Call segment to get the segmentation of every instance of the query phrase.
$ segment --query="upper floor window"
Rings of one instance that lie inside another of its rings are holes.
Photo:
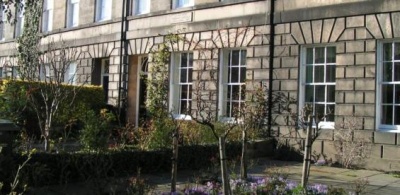
[[[79,1],[81,0],[68,0],[67,13],[67,27],[74,27],[78,26],[79,22]]]
[[[174,8],[176,8],[189,7],[194,5],[194,0],[174,0]]]
[[[132,5],[136,7],[132,10],[136,10],[134,12],[135,15],[145,14],[150,12],[150,0],[137,0],[135,1],[137,2]]]
[[[191,109],[192,103],[192,86],[193,78],[192,80],[193,70],[193,53],[177,53],[173,55],[171,71],[171,96],[170,101],[171,99],[171,109],[175,115],[176,118],[186,119],[190,119],[189,117]]]
[[[112,7],[112,0],[97,0],[96,3],[96,21],[100,21],[109,20],[111,19]]]
[[[306,105],[310,105],[313,110],[313,114],[317,119],[320,128],[330,129],[334,128],[335,97],[336,75],[336,48],[332,46],[320,46],[316,47],[308,47],[303,50],[300,79],[301,79],[300,94],[300,108],[302,108]]]
[[[16,20],[15,28],[14,37],[18,37],[22,35],[23,31],[24,19],[24,4],[25,4],[24,0],[23,0],[19,2],[21,3],[19,5],[18,3],[17,9]]]
[[[378,128],[382,130],[392,130],[396,131],[400,130],[400,42],[386,42],[381,45],[378,51],[379,65],[377,69],[378,72],[377,77],[377,110],[377,120]]]
[[[3,78],[3,67],[0,67],[0,78]]]
[[[52,30],[53,18],[53,6],[54,1],[52,0],[44,0],[43,8],[42,23],[42,32],[48,32]]]
[[[245,102],[245,92],[246,70],[246,50],[240,49],[230,50],[223,52],[222,63],[220,74],[220,103],[221,107],[219,115],[225,117],[232,118],[241,108]]]
[[[0,6],[0,41],[4,40],[5,36],[5,23],[7,19],[2,6]]]

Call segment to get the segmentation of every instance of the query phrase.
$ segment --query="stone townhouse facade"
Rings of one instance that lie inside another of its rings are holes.
[[[243,96],[233,96],[244,88],[249,91],[254,84],[263,82],[274,92],[280,92],[296,100],[297,105],[291,108],[298,113],[305,104],[312,104],[315,112],[326,116],[320,122],[321,134],[313,145],[313,151],[325,154],[334,160],[336,151],[333,145],[335,128],[340,127],[347,118],[355,118],[358,127],[352,138],[367,138],[372,145],[371,153],[364,166],[369,169],[400,170],[400,95],[400,36],[400,2],[393,0],[274,0],[176,0],[45,0],[43,19],[41,25],[42,32],[47,35],[43,42],[64,40],[80,52],[77,74],[88,78],[90,84],[102,85],[109,104],[117,106],[126,105],[127,118],[137,124],[144,110],[145,92],[145,81],[151,56],[150,52],[165,41],[168,33],[178,34],[186,40],[173,45],[171,50],[169,107],[179,116],[192,102],[193,86],[199,71],[206,70],[209,79],[211,70],[203,66],[208,63],[218,72],[217,85],[208,89],[217,116],[230,116],[234,107],[243,103]],[[1,77],[17,75],[14,69],[15,40],[23,31],[20,23],[13,25],[4,22],[1,27],[0,57]],[[288,116],[271,113],[278,118],[271,126],[274,135],[281,144],[296,148],[304,148],[304,132],[288,121]],[[23,22],[23,14],[15,15]]]

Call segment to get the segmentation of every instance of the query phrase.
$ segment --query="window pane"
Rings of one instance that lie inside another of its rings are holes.
[[[231,96],[232,98],[230,99],[235,100],[239,100],[240,94],[240,85],[232,85],[232,92]]]
[[[395,125],[400,125],[400,106],[395,106],[395,116],[394,121],[395,119],[394,124]]]
[[[185,100],[181,100],[180,103],[180,114],[184,114],[187,113],[187,101]]]
[[[325,102],[325,86],[323,85],[318,85],[320,86],[315,86],[315,101],[318,102]]]
[[[383,81],[389,82],[392,81],[392,62],[385,62],[387,63],[383,63]]]
[[[395,46],[394,51],[394,60],[400,60],[400,43],[395,43],[394,48]]]
[[[180,99],[188,99],[188,86],[186,85],[181,85],[181,95]]]
[[[246,50],[241,50],[241,63],[239,64],[243,65],[246,65]]]
[[[315,71],[314,76],[314,82],[317,83],[323,83],[324,81],[324,66],[314,66]]]
[[[396,104],[400,104],[400,84],[396,84],[398,85],[394,85],[395,89],[395,96],[394,99],[395,97],[395,102]]]
[[[187,67],[187,53],[181,53],[181,67]]]
[[[188,66],[191,67],[193,67],[193,53],[189,53],[189,62]]]
[[[77,26],[79,22],[79,5],[80,4],[76,3],[72,5],[72,24],[70,25],[74,26]]]
[[[238,112],[239,110],[239,103],[237,102],[232,102],[231,113],[230,117],[233,117],[233,114]]]
[[[316,47],[315,50],[315,63],[325,63],[325,48],[323,47]]]
[[[329,105],[327,106],[326,121],[334,122],[335,106],[336,105]]]
[[[148,73],[148,58],[146,57],[142,57],[141,64],[141,71],[144,73]]]
[[[327,65],[326,68],[326,82],[335,82],[336,73],[335,69],[336,70],[334,65]]]
[[[225,113],[227,117],[230,117],[231,115],[231,103],[229,100],[226,105],[226,113]]]
[[[305,102],[314,102],[314,86],[310,85],[306,85],[305,90]]]
[[[230,69],[229,82],[232,83],[238,83],[239,81],[239,68],[235,67],[230,67],[232,68],[228,68]]]
[[[191,68],[189,69],[188,70],[188,83],[192,83],[193,79],[192,76],[193,78],[193,69]]]
[[[393,85],[382,85],[382,103],[387,104],[392,104],[393,102]]]
[[[246,79],[246,69],[247,68],[243,67],[241,68],[240,69],[240,83],[244,83]]]
[[[246,92],[245,94],[246,86],[245,85],[241,85],[240,88],[240,93],[241,101],[245,100],[245,98]]]
[[[227,90],[227,100],[230,100],[232,95],[232,85],[228,85],[227,88],[228,92]]]
[[[381,123],[383,124],[392,125],[392,119],[393,113],[392,106],[382,106],[382,114]]]
[[[306,60],[306,64],[313,64],[313,48],[307,48],[306,55],[307,53]]]
[[[187,81],[187,75],[188,69],[181,69],[180,72],[181,76],[180,74],[180,82],[183,83],[187,83],[188,79]]]
[[[233,66],[233,65],[237,66],[235,65],[239,65],[239,50],[235,50],[231,52],[232,56],[232,61],[231,65]]]
[[[400,81],[400,63],[396,62],[395,64],[394,62],[394,80],[392,81]]]
[[[178,2],[178,7],[188,6],[192,4],[192,0],[177,0]]]
[[[327,47],[327,63],[335,63],[336,61],[336,47]]]
[[[192,85],[188,85],[188,99],[190,99],[191,101],[192,97]]]
[[[313,81],[313,66],[306,66],[306,83],[312,83]]]
[[[327,102],[331,102],[334,103],[335,101],[335,85],[328,85],[327,88]]]
[[[392,59],[392,43],[385,43],[383,46],[383,57],[384,61],[391,61]]]
[[[315,114],[317,118],[321,118],[325,116],[325,105],[323,104],[315,104],[315,108],[314,113],[315,111],[314,115]]]

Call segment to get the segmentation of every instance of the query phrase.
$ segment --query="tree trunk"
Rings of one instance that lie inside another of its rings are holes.
[[[176,192],[176,188],[177,174],[177,167],[178,161],[177,163],[178,157],[178,130],[176,130],[173,136],[173,147],[172,154],[173,152],[172,161],[172,167],[171,184],[171,193]]]
[[[47,153],[49,150],[49,146],[48,143],[49,145],[48,137],[46,136],[44,136],[44,149]]]
[[[240,171],[241,173],[241,179],[246,180],[247,178],[247,132],[248,131],[244,130],[242,132],[242,146],[241,163]]]
[[[219,145],[220,155],[221,173],[223,189],[223,194],[225,195],[229,195],[231,194],[230,191],[229,177],[228,177],[226,161],[225,146],[225,141],[224,137],[219,137]]]
[[[303,188],[306,188],[308,180],[309,171],[310,163],[311,145],[310,141],[311,137],[312,123],[312,115],[308,116],[308,127],[306,133],[305,149],[304,153],[304,157],[302,175],[302,179],[301,184]]]
[[[46,122],[44,132],[44,136],[43,134],[44,140],[44,149],[47,153],[48,152],[50,151],[49,140],[49,131],[50,131],[48,123],[47,125],[47,120]]]

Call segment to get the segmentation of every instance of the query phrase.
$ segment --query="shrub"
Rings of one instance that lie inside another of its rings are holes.
[[[87,179],[113,177],[122,177],[134,174],[140,167],[141,173],[158,173],[164,171],[170,171],[172,151],[169,149],[146,151],[119,151],[97,152],[63,153],[36,153],[32,155],[32,158],[27,165],[27,169],[22,173],[21,177],[28,186],[35,186],[37,187],[46,185],[65,184],[71,182],[87,181]],[[197,146],[185,146],[181,147],[179,152],[178,169],[188,169],[195,170],[212,165],[210,159],[218,154],[218,145],[199,145]],[[232,143],[226,145],[228,159],[232,159],[240,154],[240,144],[236,143]],[[3,162],[0,158],[0,165],[11,165],[11,167],[22,163],[26,160],[26,156],[21,156],[15,155],[15,158],[10,158],[8,162]],[[12,168],[8,169],[0,169],[0,176],[13,176]],[[36,180],[41,175],[37,173],[43,174],[43,178]],[[33,170],[28,170],[28,168],[33,168]]]
[[[84,147],[85,149],[90,150],[104,150],[108,148],[108,144],[111,133],[110,127],[111,129],[110,123],[113,119],[113,115],[111,113],[107,113],[104,109],[98,116],[93,110],[89,110],[86,115],[83,119],[84,127],[81,131],[80,136],[80,142]]]
[[[3,80],[0,84],[0,116],[11,120],[23,128],[27,130],[28,135],[37,134],[39,133],[38,128],[38,123],[36,114],[33,109],[28,103],[27,98],[27,94],[40,95],[37,91],[35,87],[39,82],[30,82],[18,80]],[[97,113],[103,108],[105,107],[105,103],[102,88],[98,86],[94,86],[86,85],[78,88],[70,85],[65,85],[62,90],[76,90],[75,93],[72,93],[70,98],[75,98],[74,104],[70,105],[65,104],[60,106],[58,113],[54,119],[54,126],[59,126],[64,127],[71,122],[72,119],[78,120],[86,115],[87,110],[93,110]]]
[[[341,128],[335,131],[334,136],[335,139],[334,144],[336,150],[338,154],[337,155],[339,162],[343,167],[347,168],[351,168],[352,166],[361,164],[369,156],[371,149],[371,140],[367,138],[361,137],[355,137],[355,132],[357,129],[357,120],[353,117],[354,118],[345,119],[345,121]]]

